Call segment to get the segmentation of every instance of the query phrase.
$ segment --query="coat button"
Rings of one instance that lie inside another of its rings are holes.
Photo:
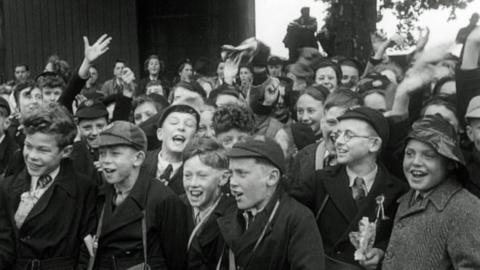
[[[336,254],[341,254],[341,251],[337,250],[339,251],[336,251]]]
[[[131,251],[125,251],[126,256],[127,255],[130,255],[131,253]]]

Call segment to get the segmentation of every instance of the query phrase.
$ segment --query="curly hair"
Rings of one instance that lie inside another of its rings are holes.
[[[67,146],[73,144],[77,131],[73,116],[68,112],[66,108],[58,104],[55,103],[47,105],[41,106],[28,115],[23,119],[24,133],[26,135],[31,135],[38,132],[46,134],[50,134],[56,137],[58,147],[62,149]]]
[[[198,156],[201,162],[208,166],[218,169],[228,169],[229,165],[229,160],[225,150],[222,145],[215,140],[211,138],[200,137],[192,140],[188,143],[183,152],[183,160],[184,162],[196,156]]]
[[[246,132],[250,134],[254,133],[255,123],[253,112],[249,108],[237,105],[233,104],[221,107],[216,110],[213,116],[213,129],[217,135],[221,133],[226,132],[233,129],[237,129],[243,132]]]

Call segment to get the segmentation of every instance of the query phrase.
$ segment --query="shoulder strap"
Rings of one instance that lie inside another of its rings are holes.
[[[143,215],[142,220],[142,241],[144,257],[144,262],[146,266],[147,264],[147,236],[146,219],[146,212],[144,209],[142,212]]]
[[[318,220],[326,205],[326,204],[330,197],[330,194],[327,194],[324,200],[323,200],[321,205],[315,217],[316,220]]]
[[[87,268],[88,270],[92,270],[94,265],[98,247],[98,241],[100,237],[102,228],[104,215],[105,209],[105,204],[104,202],[101,213],[97,227],[96,233],[94,237],[93,254],[89,259],[88,267]]]

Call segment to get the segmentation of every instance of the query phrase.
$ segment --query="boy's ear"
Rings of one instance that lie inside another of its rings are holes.
[[[3,129],[6,130],[8,129],[11,123],[10,118],[5,118]]]
[[[379,152],[381,148],[382,144],[382,139],[378,137],[375,137],[372,141],[372,143],[370,147],[370,152]]]
[[[474,140],[473,131],[471,126],[469,125],[467,125],[466,128],[466,133],[469,139],[469,140],[473,142]]]
[[[163,141],[163,130],[160,126],[160,128],[158,128],[156,132],[157,138],[159,141]]]
[[[61,150],[62,159],[65,158],[71,157],[70,156],[71,154],[73,149],[73,145],[68,145]]]
[[[135,156],[134,165],[136,167],[140,167],[143,163],[145,159],[146,155],[144,151],[138,151]]]
[[[273,169],[269,172],[267,180],[267,185],[269,186],[273,186],[277,185],[280,180],[281,176],[281,175],[280,171],[276,168],[274,169]]]
[[[221,177],[219,185],[222,186],[226,185],[230,178],[230,174],[231,175],[229,170],[224,170],[222,173],[220,179]]]

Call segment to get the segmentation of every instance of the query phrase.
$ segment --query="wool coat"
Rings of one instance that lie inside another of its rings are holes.
[[[112,185],[107,184],[100,189],[99,196],[99,209],[105,205],[105,211],[98,249],[95,269],[124,269],[143,262],[142,225],[143,210],[145,210],[147,241],[147,262],[155,269],[184,269],[186,260],[186,248],[188,236],[186,213],[186,207],[174,193],[157,180],[141,171],[135,184],[126,199],[119,206],[113,207],[114,189]]]
[[[192,241],[189,249],[188,250],[188,258],[187,269],[192,270],[202,270],[215,269],[218,261],[224,248],[224,241],[220,232],[217,222],[218,219],[235,211],[236,209],[236,203],[232,196],[223,195],[218,204],[199,231],[192,237]],[[188,206],[187,214],[189,221],[189,231],[191,235],[194,226],[193,215],[193,211],[192,207]],[[188,200],[184,194],[181,198],[188,205]]]
[[[383,270],[408,270],[412,269],[421,270],[474,269],[480,269],[480,254],[479,250],[480,244],[480,200],[466,190],[455,180],[450,179],[445,181],[436,188],[419,204],[410,204],[416,191],[412,190],[399,199],[400,204],[395,219],[395,223],[383,263]]]
[[[389,240],[395,214],[398,206],[397,199],[409,190],[407,185],[389,174],[383,166],[378,165],[378,170],[373,185],[362,203],[358,208],[353,198],[345,165],[340,165],[324,170],[317,171],[314,178],[309,179],[292,188],[291,192],[292,196],[305,205],[315,214],[319,230],[322,237],[326,254],[335,259],[351,264],[358,265],[354,258],[355,247],[350,243],[349,232],[358,231],[358,225],[361,217],[367,217],[373,222],[377,215],[377,207],[376,198],[383,195],[385,199],[383,204],[387,220],[379,220],[374,247],[385,251]],[[326,199],[323,210],[319,215],[319,210]]]
[[[61,165],[59,173],[52,184],[45,192],[35,205],[25,220],[23,225],[18,229],[15,224],[14,216],[20,202],[21,194],[29,190],[31,183],[31,178],[26,169],[3,180],[0,184],[0,269],[24,269],[31,266],[33,260],[39,260],[40,269],[74,269],[80,253],[80,248],[83,243],[83,238],[95,230],[95,212],[96,184],[89,179],[75,172],[69,160],[63,160]]]
[[[219,228],[226,243],[226,250],[232,249],[238,269],[259,270],[282,270],[305,269],[320,270],[324,269],[324,254],[321,237],[316,226],[314,218],[310,211],[287,194],[281,191],[277,191],[263,211],[259,212],[246,231],[244,220],[241,211],[237,210],[232,212],[225,216],[218,219]],[[271,223],[267,226],[267,222],[273,210],[278,199],[279,203],[278,209],[274,215]],[[257,249],[253,252],[254,247],[265,227],[265,238],[259,244]],[[228,267],[228,254],[224,254],[221,266]]]

